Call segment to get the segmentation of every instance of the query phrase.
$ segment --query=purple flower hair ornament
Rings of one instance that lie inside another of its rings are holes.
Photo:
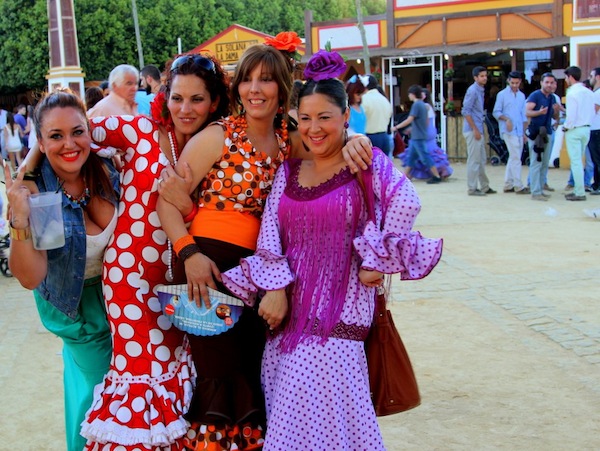
[[[312,56],[305,67],[304,74],[305,78],[314,80],[316,82],[327,79],[336,78],[342,75],[346,70],[347,66],[340,54],[336,52],[329,52],[325,50],[320,50]]]

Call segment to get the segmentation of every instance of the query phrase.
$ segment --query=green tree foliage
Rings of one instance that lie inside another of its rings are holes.
[[[0,94],[10,94],[24,91],[28,89],[43,89],[46,84],[45,76],[49,68],[48,57],[46,1],[37,0],[0,0],[0,74]]]
[[[237,24],[269,34],[292,30],[304,37],[304,10],[312,10],[315,22],[356,17],[355,0],[136,0],[145,64],[154,64],[162,69],[165,62],[177,53],[177,38],[181,38],[184,53],[209,39],[233,24]],[[0,94],[22,92],[26,89],[45,89],[49,65],[49,53],[47,40],[48,20],[45,0],[0,0],[0,74]],[[105,80],[112,68],[120,63],[139,65],[133,21],[131,0],[74,0],[81,65],[87,80]],[[369,0],[363,2],[363,15],[384,14],[386,9],[386,0]]]

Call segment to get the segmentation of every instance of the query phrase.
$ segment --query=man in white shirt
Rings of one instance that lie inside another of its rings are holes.
[[[600,195],[600,67],[592,69],[590,76],[590,84],[593,90],[593,97],[595,110],[595,114],[590,126],[590,139],[588,146],[592,160],[594,164],[594,177],[591,195]]]
[[[566,98],[566,119],[562,129],[565,131],[565,139],[574,181],[574,188],[572,193],[565,194],[565,199],[571,201],[586,201],[583,168],[583,155],[590,139],[590,126],[595,115],[596,114],[593,97],[590,92],[581,82],[582,70],[576,66],[570,66],[565,71],[566,82],[569,86]]]
[[[369,75],[369,80],[367,86],[367,92],[362,96],[361,103],[365,111],[366,117],[366,133],[372,142],[373,146],[380,148],[383,152],[391,158],[392,156],[392,151],[388,134],[388,128],[390,125],[393,112],[392,105],[384,95],[379,92],[377,79],[373,75]]]
[[[110,93],[100,101],[91,109],[87,113],[89,118],[116,115],[135,115],[138,113],[137,104],[135,101],[139,78],[139,72],[135,67],[123,64],[116,67],[110,72],[109,79]]]

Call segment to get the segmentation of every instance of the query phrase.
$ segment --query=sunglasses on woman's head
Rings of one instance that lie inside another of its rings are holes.
[[[171,73],[173,73],[184,66],[188,65],[190,66],[195,65],[201,68],[211,72],[216,73],[215,65],[213,61],[210,59],[201,55],[182,55],[174,60],[172,64],[170,69]]]

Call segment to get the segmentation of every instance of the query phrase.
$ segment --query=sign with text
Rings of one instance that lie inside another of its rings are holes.
[[[232,64],[237,63],[241,56],[244,51],[249,47],[253,45],[258,44],[259,41],[255,39],[251,40],[246,40],[233,42],[217,43],[215,44],[216,50],[216,56],[219,61],[223,64]]]

